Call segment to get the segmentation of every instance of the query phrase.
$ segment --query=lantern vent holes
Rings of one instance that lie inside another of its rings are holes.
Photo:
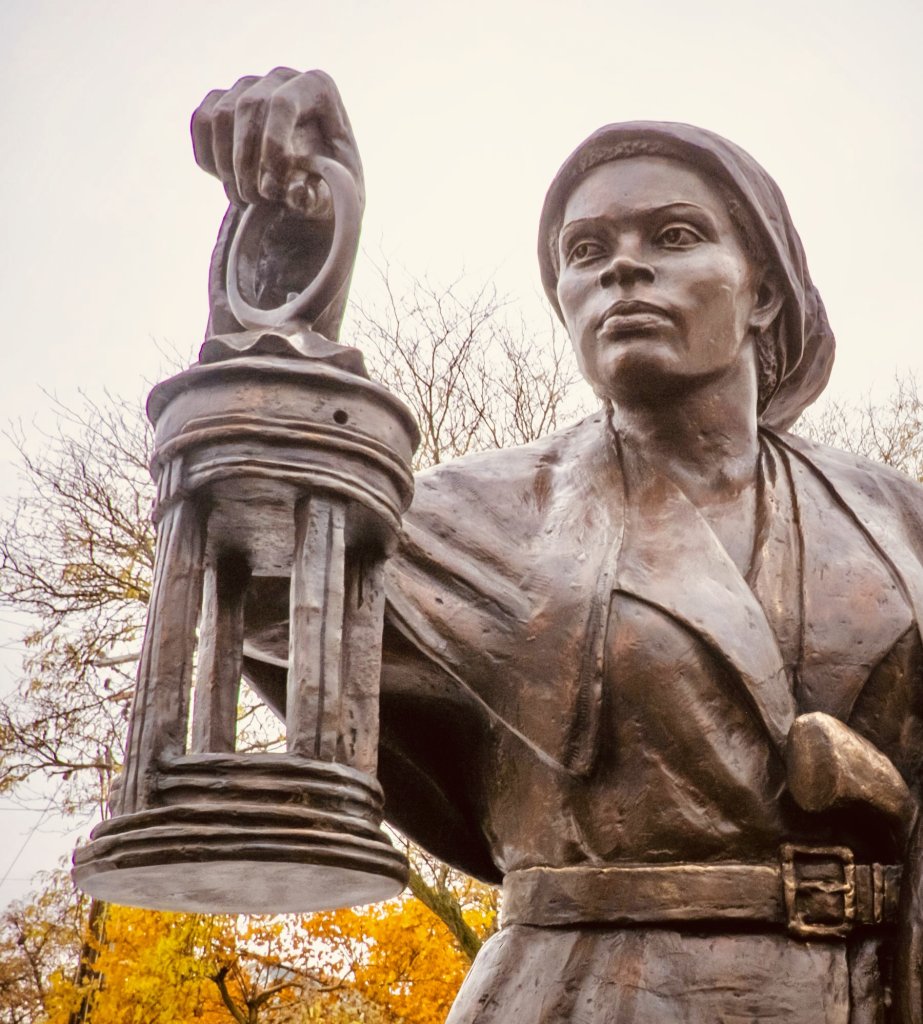
[[[349,417],[347,411],[338,408],[333,414],[333,418],[336,423],[340,425],[345,425],[348,421]]]

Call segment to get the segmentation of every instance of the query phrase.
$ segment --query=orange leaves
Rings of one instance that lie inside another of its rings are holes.
[[[355,985],[374,1002],[393,1011],[396,1015],[416,1024],[441,1024],[470,965],[469,961],[457,948],[445,924],[414,898],[406,897],[395,906],[368,909],[358,917],[367,937],[369,952],[354,969]]]
[[[341,910],[311,917],[308,932],[321,942],[328,969],[348,978],[349,988],[386,1013],[385,1021],[405,1021],[409,1024],[442,1024],[471,963],[444,921],[408,893],[396,899],[356,910]],[[454,900],[468,925],[484,938],[495,928],[494,891],[465,878],[465,900],[452,893],[444,878],[439,892],[446,900]]]
[[[386,903],[310,916],[242,917],[172,914],[109,906],[86,935],[83,957],[86,970],[79,982],[63,971],[53,979],[45,1003],[47,1024],[67,1024],[84,1001],[92,1024],[309,1024],[315,1021],[333,1024],[442,1024],[470,964],[447,925],[412,895],[408,894]],[[482,938],[493,926],[493,893],[466,879],[458,910]],[[443,878],[440,891],[445,898],[455,898]]]

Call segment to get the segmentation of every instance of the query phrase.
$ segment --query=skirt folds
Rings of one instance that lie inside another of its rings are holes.
[[[493,936],[480,952],[448,1018],[447,1024],[755,1024],[880,1024],[886,1019],[879,967],[879,939],[854,937],[850,942],[801,942],[779,933],[694,934],[661,928],[544,928],[512,924]]]

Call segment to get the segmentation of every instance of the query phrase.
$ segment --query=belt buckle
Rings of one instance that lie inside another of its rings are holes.
[[[789,932],[801,939],[842,937],[849,934],[856,919],[857,904],[856,893],[856,872],[853,852],[846,846],[811,846],[783,843],[780,852],[785,907]],[[826,921],[808,920],[806,907],[799,906],[800,898],[811,893],[841,896],[841,904],[832,920]],[[839,876],[834,878],[814,873],[805,875],[804,870],[825,861],[834,861],[832,866]]]

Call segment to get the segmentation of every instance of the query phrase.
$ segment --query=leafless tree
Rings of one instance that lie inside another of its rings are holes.
[[[103,805],[112,775],[120,763],[127,708],[153,564],[153,532],[149,519],[151,495],[147,465],[151,434],[135,403],[105,395],[97,401],[83,395],[70,405],[51,400],[56,426],[49,432],[13,425],[10,435],[19,454],[23,485],[19,497],[5,509],[0,526],[0,602],[29,623],[23,639],[27,650],[19,691],[0,706],[0,791],[18,792],[35,776],[55,782],[61,812],[96,811]]]
[[[868,395],[854,403],[829,401],[808,412],[795,428],[797,432],[825,444],[850,451],[899,470],[923,483],[923,402],[916,377],[907,373],[895,376],[893,389],[886,400],[877,403]]]
[[[421,443],[416,458],[416,469],[431,466],[470,452],[526,443],[551,432],[584,411],[585,397],[576,386],[581,382],[567,337],[551,316],[539,330],[513,315],[492,284],[473,286],[462,278],[444,287],[383,267],[378,271],[384,300],[372,306],[355,304],[345,334],[366,353],[373,374],[412,408],[421,430]]]
[[[83,395],[70,404],[52,400],[55,427],[40,433],[17,424],[10,432],[19,456],[23,490],[0,518],[0,603],[27,621],[25,672],[16,693],[0,705],[0,792],[19,794],[32,782],[54,780],[57,811],[98,816],[122,761],[126,722],[153,569],[154,533],[148,516],[153,493],[148,474],[151,434],[139,402],[105,395],[98,399]],[[473,286],[461,279],[443,287],[384,269],[380,276],[384,302],[354,305],[343,337],[364,350],[372,374],[407,402],[419,419],[422,435],[418,469],[476,450],[528,442],[582,411],[570,394],[579,377],[565,337],[549,323],[537,331],[511,316],[491,285]],[[472,882],[411,847],[413,893],[446,923],[464,954],[472,960],[482,941],[462,914]],[[240,730],[251,745],[270,744],[278,735],[278,723],[252,698],[242,707]]]

